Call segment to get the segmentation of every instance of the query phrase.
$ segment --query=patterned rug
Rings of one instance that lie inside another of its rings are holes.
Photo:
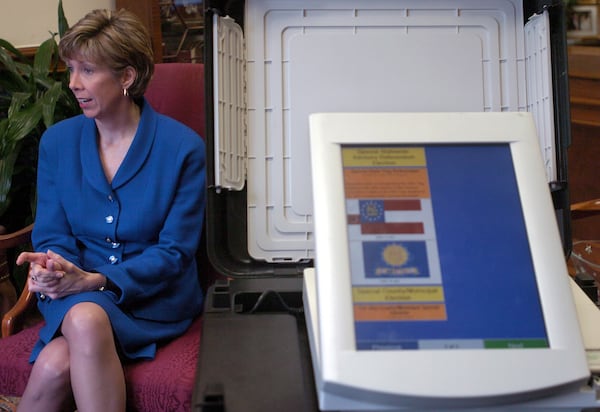
[[[16,397],[12,397],[0,395],[0,412],[15,412],[20,398]]]

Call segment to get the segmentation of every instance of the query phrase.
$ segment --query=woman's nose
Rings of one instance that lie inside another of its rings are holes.
[[[80,84],[78,76],[75,71],[71,71],[69,75],[69,88],[72,90],[80,88]]]

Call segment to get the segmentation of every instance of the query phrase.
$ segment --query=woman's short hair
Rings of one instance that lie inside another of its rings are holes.
[[[142,97],[151,78],[154,70],[153,51],[150,37],[146,28],[136,15],[123,9],[118,11],[96,10],[90,12],[69,29],[61,39],[59,43],[59,54],[63,60],[79,58],[109,67],[117,76],[128,66],[133,67],[137,73],[136,79],[127,91],[132,98]]]

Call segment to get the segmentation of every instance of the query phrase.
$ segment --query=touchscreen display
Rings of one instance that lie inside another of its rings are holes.
[[[356,345],[357,350],[538,348],[549,347],[509,144],[342,145],[342,154],[348,235],[351,263],[353,308]]]

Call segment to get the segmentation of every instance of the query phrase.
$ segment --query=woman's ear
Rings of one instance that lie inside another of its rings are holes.
[[[122,88],[125,89],[129,89],[133,84],[137,76],[137,72],[132,66],[128,66],[123,70],[122,77]]]

